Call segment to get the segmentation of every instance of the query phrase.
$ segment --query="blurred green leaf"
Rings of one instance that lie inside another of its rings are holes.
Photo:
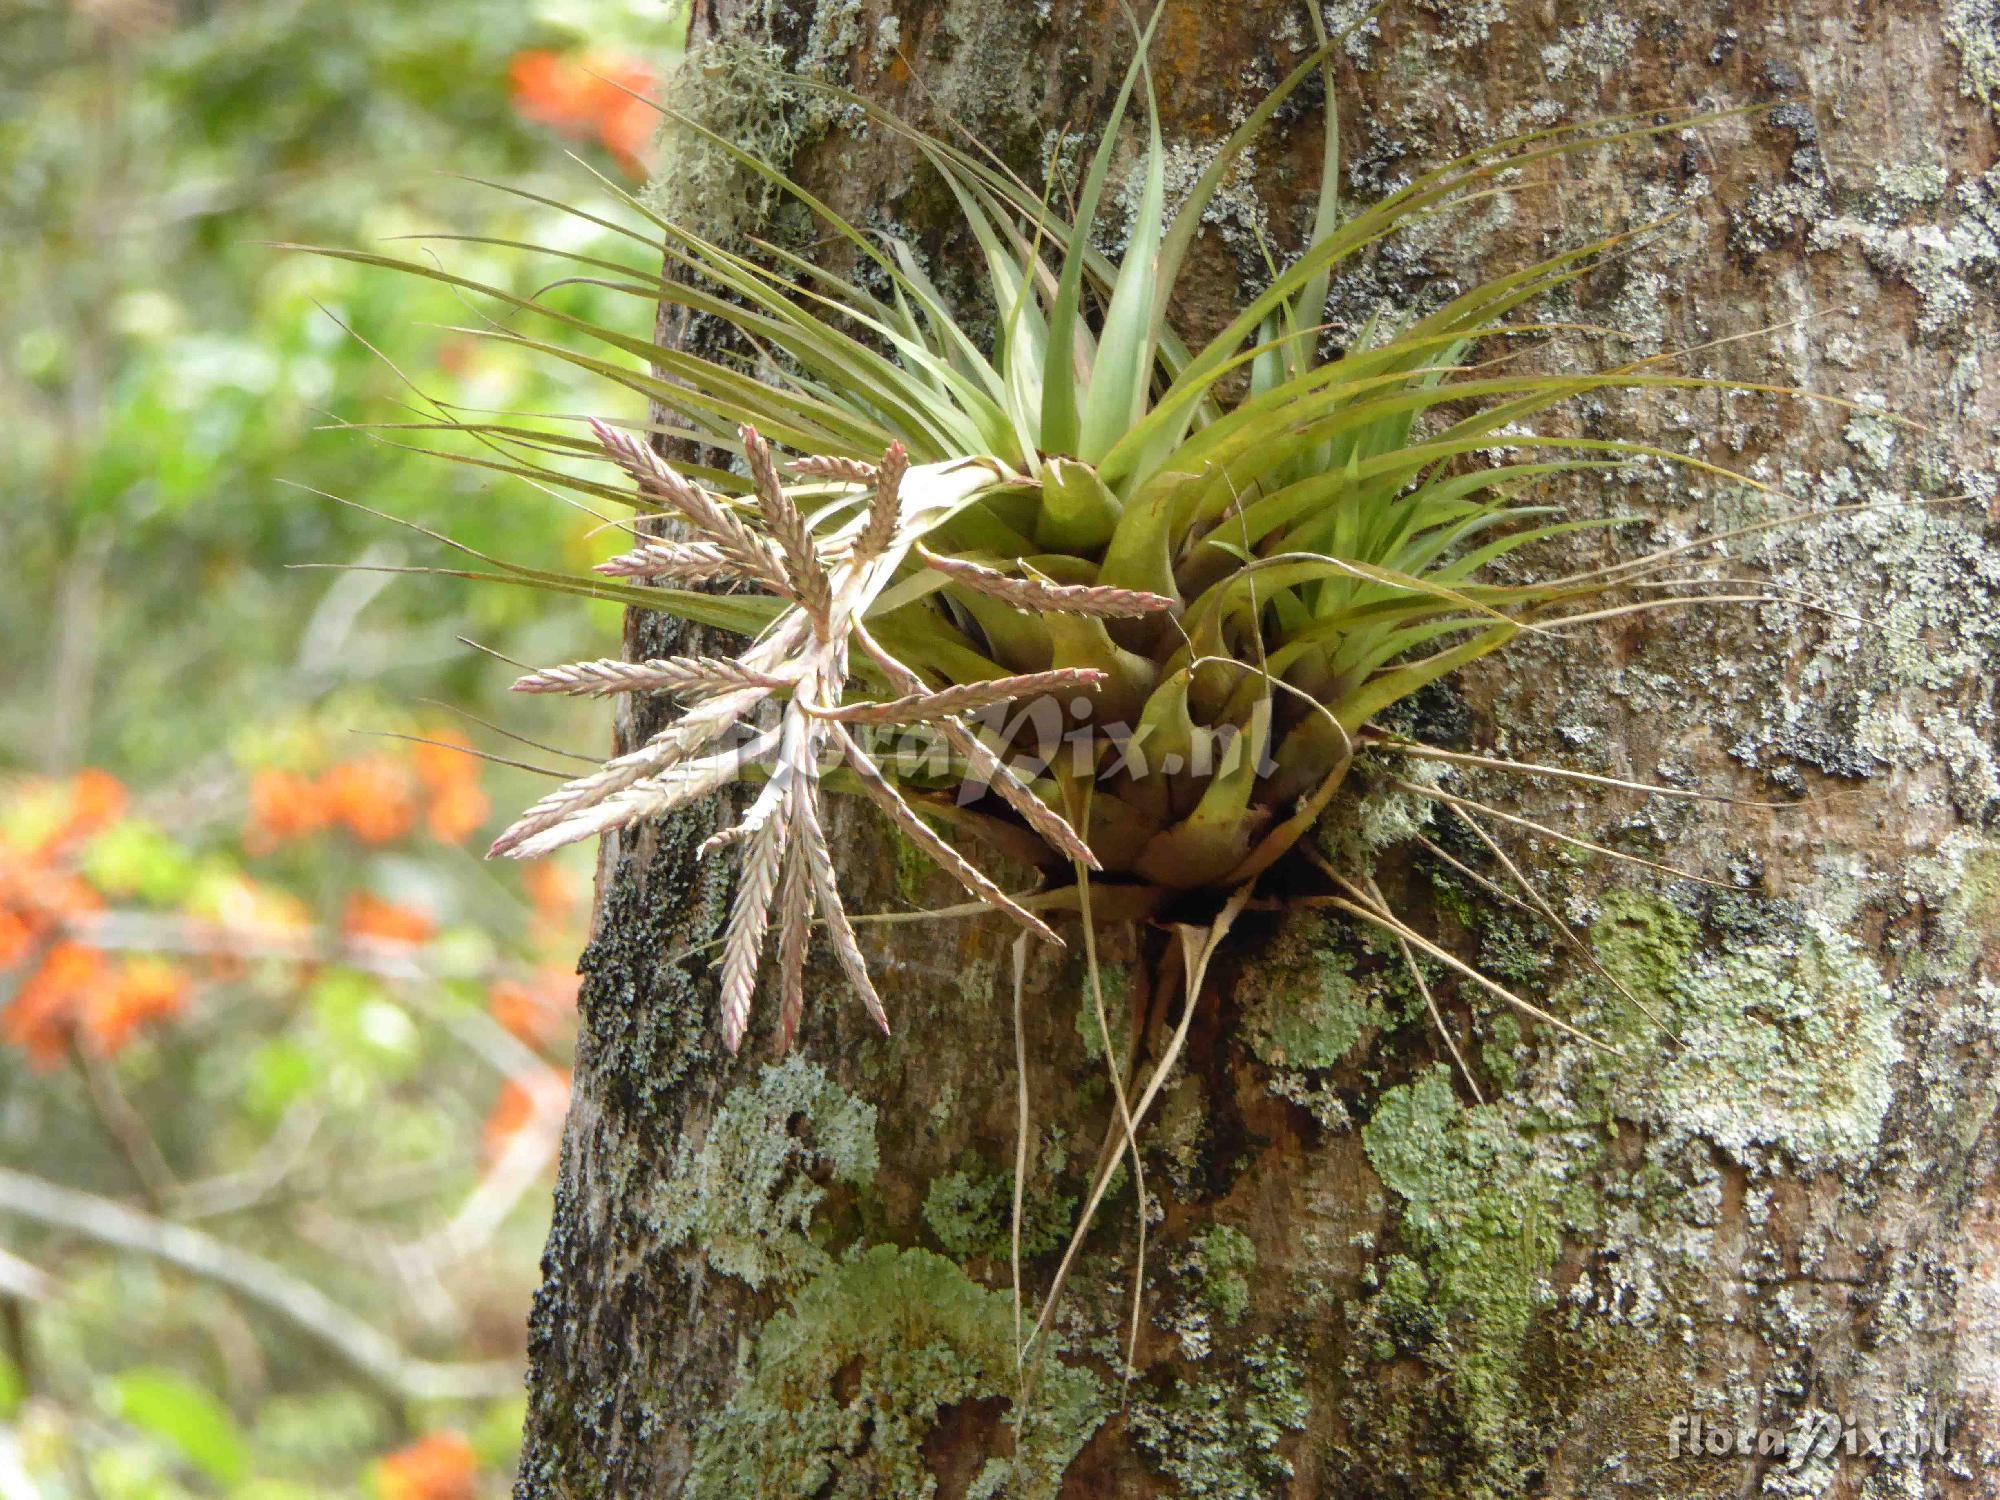
[[[232,1484],[242,1477],[248,1465],[247,1451],[232,1414],[212,1393],[175,1372],[157,1367],[142,1367],[123,1372],[113,1380],[114,1411],[122,1421],[170,1444],[191,1464],[219,1483]]]
[[[518,1451],[527,1413],[526,1395],[505,1398],[491,1404],[468,1435],[480,1464],[485,1467],[504,1470],[511,1467]]]
[[[323,1036],[340,1059],[375,1072],[398,1076],[406,1073],[421,1055],[422,1039],[407,1011],[390,1000],[379,981],[352,969],[332,969],[313,985],[309,998],[312,1014]]]
[[[248,1060],[242,1102],[247,1113],[264,1124],[274,1121],[310,1092],[318,1072],[318,1065],[309,1049],[291,1038],[277,1038],[255,1047]]]
[[[12,1418],[25,1395],[25,1387],[18,1369],[12,1358],[4,1351],[0,1351],[0,1419]]]
[[[155,824],[139,819],[127,819],[106,830],[87,845],[80,861],[84,873],[105,895],[132,896],[155,905],[173,905],[186,897],[195,879],[196,861],[188,849]]]

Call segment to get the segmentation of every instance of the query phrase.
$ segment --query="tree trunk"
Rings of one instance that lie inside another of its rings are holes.
[[[1073,925],[1066,953],[1032,952],[1017,998],[1004,922],[942,919],[862,928],[896,1031],[881,1039],[824,960],[798,1049],[773,1060],[767,1002],[738,1060],[720,1051],[706,951],[726,908],[727,871],[694,859],[712,810],[651,827],[608,850],[545,1284],[536,1305],[523,1496],[1989,1495],[2000,1451],[2000,1146],[1994,1128],[2000,856],[1990,654],[2000,641],[2000,558],[1992,551],[2000,46],[1991,0],[1903,6],[1812,0],[1670,6],[1393,0],[1340,63],[1346,196],[1365,202],[1425,165],[1538,124],[1676,106],[1786,103],[1689,133],[1582,154],[1394,243],[1335,287],[1334,331],[1406,312],[1587,233],[1668,220],[1593,274],[1563,318],[1605,326],[1604,363],[1703,345],[1676,366],[1879,402],[1926,427],[1769,397],[1634,398],[1579,417],[1754,474],[1777,498],[1663,469],[1575,505],[1643,514],[1665,541],[1798,509],[1972,495],[1972,501],[1853,512],[1745,539],[1715,571],[1814,603],[1645,615],[1514,650],[1419,705],[1433,740],[1792,807],[1677,801],[1492,772],[1458,784],[1580,837],[1722,882],[1705,886],[1492,823],[1510,857],[1680,1041],[1626,1021],[1608,983],[1523,912],[1406,839],[1411,809],[1377,788],[1350,831],[1375,851],[1377,880],[1420,930],[1621,1053],[1577,1043],[1432,970],[1460,1069],[1392,949],[1273,882],[1223,945],[1142,1148],[1148,1204],[1135,1371],[1122,1371],[1139,1244],[1129,1171],[1099,1211],[1026,1394],[1013,1350],[1041,1307],[1114,1117],[1101,1031]],[[713,0],[697,6],[685,106],[872,224],[912,236],[947,285],[973,247],[948,235],[949,202],[904,146],[827,99],[747,66],[760,57],[860,89],[940,131],[961,124],[1037,183],[1044,155],[1098,129],[1132,44],[1119,7],[1079,0]],[[1151,62],[1167,135],[1196,163],[1312,37],[1295,4],[1170,1]],[[1321,112],[1292,107],[1214,212],[1176,305],[1183,327],[1212,328],[1309,223]],[[1179,1013],[1169,933],[1110,925],[1099,942],[1112,1055],[1143,1074]],[[682,216],[814,246],[813,226],[726,159],[683,142],[663,189]],[[909,911],[958,899],[860,805],[840,808],[836,834],[855,911]],[[1019,1052],[1027,1060],[1022,1313],[1009,1286]],[[1505,871],[1462,829],[1434,819],[1425,836],[1507,888]],[[1617,531],[1580,545],[1601,559],[1644,540]],[[631,644],[657,654],[669,627],[637,618]]]

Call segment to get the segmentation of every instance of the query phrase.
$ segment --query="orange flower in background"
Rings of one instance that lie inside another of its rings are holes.
[[[124,816],[128,801],[126,789],[116,777],[101,769],[87,768],[73,776],[70,787],[71,809],[63,830],[62,841],[68,842],[88,837],[116,823]]]
[[[446,728],[432,731],[426,740],[412,744],[410,753],[413,770],[426,789],[434,791],[469,779],[477,783],[480,767],[469,741],[454,730]]]
[[[278,769],[261,769],[252,774],[249,796],[249,824],[244,842],[253,852],[267,853],[286,842],[312,835],[325,828],[332,815],[313,778]]]
[[[56,942],[0,1015],[0,1037],[25,1051],[36,1068],[45,1070],[59,1064],[66,1055],[71,1037],[80,1031],[101,1054],[111,1057],[124,1048],[141,1026],[177,1015],[185,1010],[191,985],[184,972],[163,960],[147,957],[126,960],[114,967],[103,952],[78,942]]]
[[[490,1161],[502,1154],[515,1135],[534,1118],[536,1111],[534,1095],[527,1087],[515,1079],[509,1078],[504,1081],[499,1095],[482,1128],[482,1140],[486,1158]]]
[[[570,1073],[551,1069],[544,1081],[558,1090],[559,1094],[546,1094],[541,1087],[531,1087],[517,1078],[509,1077],[503,1082],[501,1091],[482,1128],[482,1140],[486,1157],[489,1162],[503,1154],[519,1132],[535,1121],[542,1111],[544,1097],[552,1114],[566,1103],[571,1083]]]
[[[616,56],[572,57],[545,50],[527,50],[515,55],[508,71],[514,109],[524,118],[553,127],[573,137],[598,139],[632,176],[646,175],[645,153],[658,123],[658,113],[644,99],[632,97],[652,89],[657,81],[650,69],[636,60]]]
[[[344,825],[361,841],[372,844],[389,843],[408,835],[416,816],[414,789],[408,767],[387,755],[360,758],[334,766],[319,779],[318,787],[331,819]]]
[[[433,836],[442,842],[457,844],[465,841],[485,823],[490,811],[490,802],[478,786],[456,785],[433,794],[426,812],[426,823]]]
[[[420,811],[431,834],[443,842],[461,843],[486,822],[491,806],[480,785],[481,767],[466,741],[451,731],[443,731],[440,744],[417,744],[407,762],[391,755],[370,756],[336,764],[317,777],[280,769],[263,769],[252,774],[246,846],[252,853],[264,854],[337,824],[365,843],[380,845],[398,840],[411,833]]]
[[[509,63],[509,84],[514,109],[525,119],[569,130],[589,117],[584,91],[589,81],[577,63],[549,49],[531,49],[518,52]]]
[[[490,1014],[500,1025],[529,1046],[543,1047],[563,1036],[572,1024],[580,983],[578,976],[552,964],[539,969],[530,981],[503,979],[490,986],[488,1000]]]
[[[599,140],[631,175],[642,178],[647,175],[646,153],[659,126],[660,115],[645,99],[631,97],[652,90],[657,80],[645,65],[628,59],[601,59],[595,69],[610,81],[600,87],[603,91],[596,121]]]
[[[349,897],[343,916],[342,930],[349,940],[367,940],[405,944],[418,944],[429,940],[435,934],[436,924],[429,914],[415,908],[396,904],[365,891],[357,891]]]
[[[13,820],[0,847],[0,970],[30,961],[46,942],[49,946],[0,1014],[0,1039],[25,1050],[36,1069],[52,1068],[63,1061],[86,999],[100,988],[109,966],[103,954],[86,944],[59,938],[63,925],[101,910],[103,900],[90,884],[57,861],[60,854],[121,820],[129,800],[122,782],[102,770],[86,769],[63,784],[36,782],[24,784],[9,812]]]
[[[427,795],[426,822],[433,836],[446,843],[462,843],[486,821],[491,806],[480,786],[482,766],[465,739],[452,730],[440,730],[433,736],[439,743],[418,743],[412,749],[412,766]]]
[[[96,890],[74,873],[51,862],[49,849],[45,844],[24,850],[0,844],[0,968],[12,967],[29,957],[35,945],[63,923],[100,911],[103,902]]]
[[[125,961],[108,982],[89,994],[82,1014],[83,1029],[101,1053],[115,1056],[129,1041],[133,1033],[144,1024],[173,1017],[185,1010],[191,982],[181,970],[159,959],[144,958]]]
[[[477,1461],[469,1440],[455,1431],[434,1432],[382,1458],[375,1481],[379,1500],[473,1500]]]
[[[25,959],[31,951],[37,935],[36,927],[25,914],[11,909],[0,909],[0,970],[15,967]]]
[[[102,984],[109,965],[103,953],[86,945],[61,941],[50,948],[37,969],[25,980],[0,1017],[0,1037],[25,1051],[37,1070],[51,1069],[64,1059],[80,1008],[86,996]]]
[[[52,856],[116,823],[123,817],[128,799],[124,785],[110,773],[88,767],[65,782],[33,779],[11,786],[6,839],[16,853],[37,860]]]
[[[525,865],[522,870],[523,887],[533,910],[533,931],[537,940],[545,943],[568,939],[576,922],[578,906],[583,894],[578,883],[566,867],[554,860],[542,860]]]

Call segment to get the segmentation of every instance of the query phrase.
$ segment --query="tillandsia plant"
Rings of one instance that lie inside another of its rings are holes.
[[[733,249],[625,198],[646,229],[582,215],[665,257],[665,271],[561,250],[580,278],[727,325],[754,356],[734,364],[598,325],[417,261],[329,251],[446,281],[645,361],[650,372],[498,326],[468,331],[526,346],[603,376],[671,415],[638,431],[592,420],[588,432],[463,420],[441,405],[435,423],[483,445],[462,460],[679,524],[579,578],[501,563],[504,577],[681,616],[750,638],[738,655],[580,662],[522,676],[523,692],[673,694],[684,711],[648,742],[536,802],[493,848],[523,858],[664,814],[739,780],[758,784],[740,821],[709,843],[740,850],[741,868],[722,953],[721,1030],[739,1046],[775,913],[781,1046],[795,1035],[814,916],[870,1013],[888,1025],[837,889],[820,795],[841,785],[866,795],[977,899],[1052,941],[1041,911],[1088,902],[1090,878],[1127,913],[1156,909],[1177,891],[1240,892],[1292,850],[1341,789],[1360,746],[1442,756],[1379,727],[1384,712],[1450,672],[1531,633],[1706,596],[1659,575],[1687,546],[1550,577],[1495,579],[1495,566],[1540,542],[1621,519],[1567,519],[1532,494],[1549,480],[1644,460],[1728,473],[1634,437],[1581,436],[1537,425],[1582,396],[1643,388],[1776,390],[1672,373],[1652,361],[1567,375],[1520,371],[1510,352],[1562,333],[1524,310],[1581,277],[1629,236],[1602,238],[1485,282],[1393,332],[1371,327],[1327,355],[1321,318],[1334,272],[1416,219],[1490,191],[1524,167],[1607,141],[1691,128],[1715,115],[1601,121],[1522,134],[1425,174],[1371,207],[1342,215],[1328,40],[1252,109],[1169,213],[1164,149],[1146,67],[1148,27],[1068,212],[982,155],[916,131],[852,94],[840,97],[923,156],[948,189],[982,263],[992,335],[976,337],[903,242],[866,232],[784,175],[686,118],[678,126],[796,200],[846,248],[846,274],[759,239]],[[1329,87],[1321,195],[1308,244],[1219,332],[1197,343],[1174,325],[1176,279],[1212,198],[1280,107],[1317,74]],[[1131,237],[1115,257],[1094,247],[1120,131],[1137,95],[1146,101]],[[1045,870],[1039,893],[1008,895],[934,824]],[[1411,940],[1355,871],[1332,870],[1348,909]],[[741,464],[668,463],[648,434],[700,457],[739,451]],[[613,479],[579,477],[567,461],[594,454],[616,466]],[[966,716],[1017,699],[1030,705],[979,729]]]

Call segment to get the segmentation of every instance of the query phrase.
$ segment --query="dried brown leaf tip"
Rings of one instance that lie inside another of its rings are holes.
[[[1106,675],[1093,668],[1067,667],[933,687],[868,633],[862,620],[901,573],[950,561],[914,549],[931,524],[1002,477],[991,463],[943,463],[914,469],[898,443],[874,466],[844,459],[802,459],[790,467],[806,481],[868,487],[867,508],[821,535],[785,482],[769,446],[752,426],[741,430],[755,513],[684,478],[647,446],[607,425],[592,424],[602,446],[647,496],[667,507],[694,534],[688,539],[647,543],[599,568],[602,573],[711,585],[754,584],[787,604],[739,655],[584,661],[529,672],[515,683],[517,691],[582,695],[663,691],[681,700],[686,710],[645,744],[542,798],[494,843],[494,854],[525,858],[668,813],[739,781],[757,784],[741,819],[705,843],[703,854],[736,848],[741,866],[721,958],[721,1030],[731,1051],[746,1035],[767,935],[778,926],[779,1045],[789,1045],[800,1021],[809,933],[815,921],[871,1017],[886,1031],[889,1025],[837,887],[822,795],[824,770],[844,763],[868,798],[973,896],[1048,941],[1059,941],[1047,924],[995,884],[932,828],[860,737],[862,726],[926,726],[1065,854],[1088,853],[1076,833],[958,720],[967,712],[1025,697],[1090,690]],[[1132,591],[1077,589],[1016,579],[1003,582],[1030,592],[1038,608],[1087,613],[1136,613]],[[887,700],[853,699],[849,663],[855,653],[896,693]]]

